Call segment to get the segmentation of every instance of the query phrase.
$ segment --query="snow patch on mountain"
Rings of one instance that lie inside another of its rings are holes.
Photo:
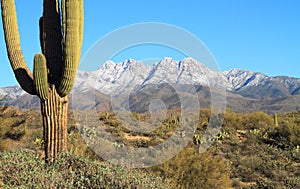
[[[261,73],[256,73],[235,68],[228,71],[223,72],[227,79],[228,85],[229,86],[228,90],[232,90],[232,91],[241,89],[241,88],[249,86],[256,86],[260,84],[264,85],[267,82],[273,79]]]
[[[223,72],[227,79],[228,85],[229,87],[227,89],[234,92],[243,89],[247,87],[263,86],[270,87],[270,86],[280,88],[284,88],[291,94],[292,94],[298,91],[299,94],[300,88],[300,79],[298,78],[294,78],[285,76],[281,76],[271,77],[266,75],[262,73],[254,72],[235,68],[230,70]]]
[[[150,71],[150,67],[143,64],[142,62],[131,59],[125,61],[121,63],[115,63],[111,61],[108,61],[102,66],[97,70],[93,72],[79,71],[76,80],[74,88],[75,91],[81,91],[84,89],[94,88],[105,94],[113,95],[117,95],[121,93],[127,93],[133,90],[136,86],[141,85],[148,75]]]
[[[18,86],[11,86],[9,87],[0,88],[0,99],[6,98],[11,99],[15,99],[27,93]]]

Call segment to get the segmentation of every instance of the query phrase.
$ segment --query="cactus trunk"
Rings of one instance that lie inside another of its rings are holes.
[[[67,150],[67,125],[68,121],[67,117],[68,107],[68,98],[59,96],[54,85],[51,86],[47,101],[41,100],[41,110],[43,118],[44,135],[45,151],[45,157],[47,162],[53,162],[56,158],[59,153]]]

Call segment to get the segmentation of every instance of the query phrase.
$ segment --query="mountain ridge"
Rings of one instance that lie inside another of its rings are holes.
[[[300,97],[300,79],[286,76],[281,76],[271,77],[259,72],[255,72],[234,68],[230,70],[222,72],[215,71],[208,68],[203,64],[189,57],[178,61],[171,58],[166,57],[151,66],[143,64],[143,62],[131,59],[118,63],[111,61],[106,62],[97,70],[91,72],[87,71],[79,70],[73,90],[73,94],[80,93],[89,93],[96,90],[98,95],[103,96],[110,96],[119,97],[124,100],[123,96],[134,94],[140,91],[154,89],[149,86],[166,84],[203,86],[203,90],[207,90],[208,92],[202,92],[203,96],[200,95],[201,91],[198,91],[199,99],[202,98],[202,103],[209,105],[208,93],[211,88],[217,88],[226,91],[228,104],[234,104],[239,107],[239,101],[243,106],[253,104],[252,108],[245,107],[245,110],[261,106],[258,110],[262,110],[274,102],[282,103],[284,100],[279,100],[285,98],[291,108],[283,108],[284,104],[281,104],[282,108],[278,108],[276,104],[277,109],[300,109],[300,106],[290,105],[292,103],[287,99],[298,99],[298,94]],[[22,104],[23,97],[26,105],[18,105],[23,108],[31,104],[30,101],[39,101],[36,99],[30,99],[20,87],[16,86],[0,88],[0,104],[5,104],[17,106],[17,102]],[[258,104],[261,102],[266,104],[264,107]],[[98,103],[107,108],[107,104]],[[145,100],[142,97],[136,99]],[[139,104],[137,101],[133,103]],[[110,98],[105,97],[106,100]],[[237,109],[243,109],[240,107]]]

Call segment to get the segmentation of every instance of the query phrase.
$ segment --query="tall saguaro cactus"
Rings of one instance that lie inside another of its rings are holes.
[[[37,53],[34,58],[34,68],[32,74],[26,63],[21,49],[20,42],[15,4],[14,0],[1,0],[2,19],[5,38],[8,56],[16,78],[22,88],[31,95],[38,95],[41,101],[41,110],[43,118],[45,149],[46,160],[50,162],[54,161],[58,154],[67,149],[67,129],[68,95],[72,88],[75,80],[76,73],[80,60],[83,32],[83,0],[61,0],[61,7],[58,0],[43,0],[43,14],[39,21],[40,29],[40,41],[42,53]]]

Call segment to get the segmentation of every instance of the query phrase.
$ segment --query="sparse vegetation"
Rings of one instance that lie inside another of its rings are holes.
[[[118,167],[105,162],[92,162],[84,158],[76,157],[68,153],[60,154],[60,155],[53,165],[46,164],[34,151],[22,150],[23,151],[11,152],[2,152],[0,155],[0,188],[35,188],[39,189],[50,188],[112,188],[116,189],[131,188],[151,188],[155,189],[162,188],[160,189],[171,188],[168,181],[163,179],[148,172],[140,170],[136,170]]]
[[[100,181],[107,188],[115,188],[111,183],[127,186],[142,188],[151,188],[147,183],[152,182],[157,183],[152,188],[163,187],[180,188],[247,188],[251,189],[268,188],[280,188],[287,189],[300,187],[300,112],[294,112],[274,115],[261,112],[244,114],[227,111],[225,117],[222,128],[218,135],[214,144],[207,152],[198,154],[197,150],[202,141],[203,135],[209,121],[210,110],[206,109],[201,110],[200,118],[196,132],[191,142],[184,150],[168,161],[160,165],[140,171],[122,168],[108,164],[98,157],[85,143],[80,134],[80,129],[85,129],[78,126],[74,117],[70,114],[68,133],[70,154],[63,154],[57,163],[52,168],[44,164],[42,128],[38,110],[21,112],[9,107],[0,107],[0,149],[1,153],[0,176],[0,187],[6,188],[22,186],[32,188],[44,187],[43,183],[47,183],[54,187],[80,188],[83,184],[90,184],[91,187]],[[116,116],[114,112],[99,113],[99,119],[104,125],[106,130],[110,132],[117,140],[125,145],[131,145],[137,147],[146,147],[158,144],[173,134],[180,119],[173,114],[168,114],[166,118],[161,121],[161,125],[147,134],[139,132],[130,131],[126,125],[121,124],[123,116]],[[150,117],[145,114],[136,114],[132,116],[141,121],[147,121]],[[20,137],[8,137],[7,132],[26,132]],[[5,174],[13,170],[17,170],[25,175]],[[145,182],[137,183],[140,174],[144,176]],[[90,132],[90,137],[97,137],[97,132]],[[105,166],[110,171],[99,173]],[[42,173],[41,166],[46,168]],[[130,185],[132,182],[137,185]],[[85,127],[88,132],[89,127]],[[51,184],[48,179],[52,180]]]

